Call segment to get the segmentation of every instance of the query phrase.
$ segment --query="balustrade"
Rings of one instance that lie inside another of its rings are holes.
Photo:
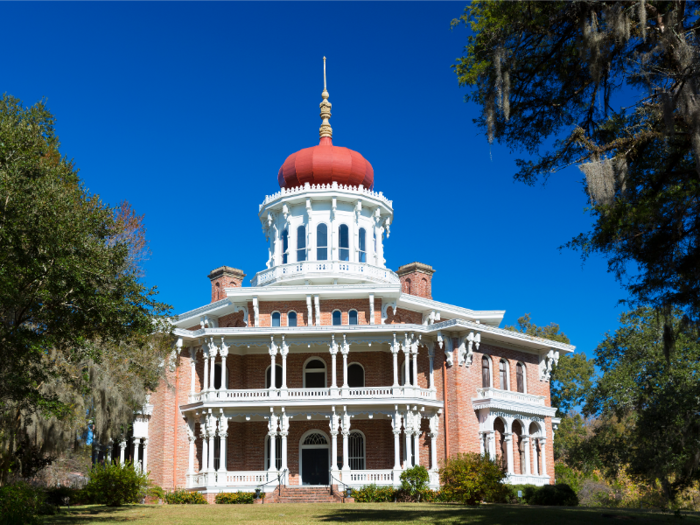
[[[307,261],[276,266],[258,273],[251,282],[252,286],[261,286],[275,282],[317,274],[333,274],[367,278],[377,282],[394,284],[399,283],[399,276],[391,270],[366,263],[330,261]]]
[[[361,399],[392,399],[398,397],[417,397],[430,400],[436,399],[436,394],[434,390],[411,387],[413,386],[401,387],[395,396],[392,387],[364,387],[350,388],[346,390],[339,388],[335,390],[328,388],[293,388],[284,390],[276,389],[247,389],[204,391],[189,396],[189,403],[211,401],[237,401],[279,399],[283,398],[299,400],[315,400],[334,397]]]
[[[545,406],[545,397],[540,395],[536,395],[524,393],[509,391],[492,388],[481,388],[477,390],[477,397],[485,399],[487,398],[498,399],[515,402],[525,403],[527,404]]]

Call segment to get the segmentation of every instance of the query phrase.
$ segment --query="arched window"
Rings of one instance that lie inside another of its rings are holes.
[[[507,363],[505,360],[501,359],[499,363],[499,368],[500,390],[508,390]]]
[[[349,451],[349,464],[351,470],[365,470],[365,442],[364,435],[359,431],[355,430],[350,432],[348,445]]]
[[[350,310],[349,313],[349,325],[357,325],[358,323],[358,312],[355,310]]]
[[[403,283],[403,289],[404,293],[411,294],[411,280],[409,279],[405,279]]]
[[[339,230],[339,261],[349,261],[349,231],[347,225],[340,225]]]
[[[280,324],[281,316],[280,312],[273,312],[272,315],[272,326],[274,327],[278,327],[282,324]]]
[[[277,470],[281,470],[282,460],[281,456],[282,454],[282,441],[279,435],[275,441],[275,467]],[[270,468],[270,460],[271,456],[270,451],[270,435],[266,436],[265,449],[265,468],[268,469]],[[215,443],[220,441],[216,440]]]
[[[304,225],[297,227],[297,262],[301,262],[306,260],[306,229]]]
[[[366,230],[363,228],[359,228],[359,262],[367,262],[366,249]]]
[[[491,385],[491,380],[490,361],[487,356],[482,356],[482,388],[489,388]]]
[[[522,439],[522,428],[520,422],[516,420],[513,422],[512,427],[513,434],[515,435],[515,441],[516,449],[518,452],[518,462],[520,471],[520,475],[525,473],[525,464],[524,443]]]
[[[414,377],[413,360],[409,359],[409,382],[406,382],[405,371],[405,360],[401,366],[401,384],[405,386],[407,385],[410,386],[414,384]]]
[[[357,363],[353,363],[348,366],[348,383],[349,387],[354,388],[361,388],[365,386],[365,376],[363,367]]]
[[[297,325],[297,313],[293,311],[287,314],[288,320],[288,326],[291,327],[296,327]]]
[[[288,253],[289,247],[288,230],[284,229],[282,233],[282,263],[287,265],[288,261]]]
[[[497,449],[498,463],[505,469],[507,465],[507,443],[505,439],[505,426],[503,421],[501,418],[497,418],[494,423],[494,429],[496,433],[497,443],[498,444]]]
[[[311,359],[306,365],[304,371],[304,388],[326,388],[326,367],[325,362],[319,359]]]
[[[332,315],[332,324],[335,326],[340,326],[342,323],[342,315],[340,311],[339,310],[335,310]]]
[[[317,227],[316,243],[317,245],[317,260],[322,261],[328,260],[328,255],[327,228],[326,224],[319,224]]]
[[[377,251],[377,238],[376,231],[373,227],[373,253],[376,259]]]
[[[275,365],[275,388],[281,388],[282,384],[282,367],[279,365]],[[266,371],[266,379],[265,388],[270,388],[271,382],[270,374],[271,368],[269,365]]]
[[[525,371],[524,367],[522,363],[517,363],[516,367],[516,371],[517,391],[521,393],[525,393],[525,376],[524,371]]]

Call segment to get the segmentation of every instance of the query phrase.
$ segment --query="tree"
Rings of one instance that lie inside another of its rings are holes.
[[[646,307],[621,315],[621,327],[613,334],[609,334],[596,350],[596,365],[604,372],[597,385],[588,396],[585,412],[599,418],[591,444],[597,452],[609,476],[615,476],[624,466],[631,475],[653,484],[658,479],[670,503],[674,501],[678,493],[700,479],[700,349],[697,328],[686,324],[680,311],[673,312],[673,329],[676,334],[675,350],[668,360],[665,353],[664,337],[665,315]]]
[[[54,118],[41,102],[25,109],[19,100],[5,94],[0,101],[0,363],[0,474],[4,477],[11,468],[23,472],[22,458],[30,458],[39,450],[45,455],[75,441],[88,416],[96,421],[101,431],[113,436],[132,418],[134,408],[143,405],[147,389],[154,389],[163,373],[163,361],[170,349],[169,330],[165,317],[170,307],[156,301],[156,289],[143,286],[140,263],[147,252],[142,219],[125,203],[114,209],[84,189],[73,163],[59,153],[60,144],[54,130]]]
[[[674,306],[700,322],[700,175],[700,3],[696,1],[583,1],[577,2],[502,2],[476,1],[469,4],[458,21],[472,29],[465,52],[454,67],[461,85],[471,88],[466,99],[482,106],[482,115],[474,121],[486,132],[489,141],[496,140],[532,158],[517,160],[519,170],[514,179],[531,184],[571,165],[578,165],[585,175],[584,184],[590,203],[589,210],[595,220],[592,230],[576,236],[567,246],[581,250],[583,258],[596,251],[607,256],[609,269],[631,293],[627,301],[631,305],[651,304],[668,314]],[[672,348],[673,338],[667,337],[667,353]]]

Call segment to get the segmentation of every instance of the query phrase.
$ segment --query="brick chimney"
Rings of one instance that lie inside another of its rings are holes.
[[[403,293],[405,293],[430,299],[432,299],[432,284],[431,286],[432,275],[436,272],[431,266],[418,262],[414,262],[400,267],[397,272],[400,280]]]
[[[225,298],[224,288],[229,287],[241,287],[243,280],[246,276],[242,270],[226,266],[222,266],[212,271],[208,276],[211,281],[211,303]]]

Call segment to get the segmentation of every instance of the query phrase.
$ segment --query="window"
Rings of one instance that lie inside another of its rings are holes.
[[[373,229],[373,252],[376,256],[377,252],[377,239],[376,230]]]
[[[301,262],[306,260],[306,230],[305,226],[299,226],[297,229],[297,262]]]
[[[317,260],[322,261],[328,260],[328,243],[327,228],[326,224],[319,224],[317,227],[316,244],[317,242]]]
[[[366,249],[366,232],[364,228],[360,228],[359,233],[359,262],[367,262]]]
[[[284,229],[282,233],[282,263],[287,265],[288,261],[288,250],[289,246],[288,237],[288,230]]]
[[[282,367],[279,365],[275,365],[275,388],[281,388],[282,384]],[[271,367],[269,365],[266,372],[266,379],[265,388],[270,388],[271,381],[270,376]]]
[[[358,312],[355,310],[350,310],[349,315],[349,324],[352,325],[357,325],[358,323]]]
[[[482,388],[489,388],[491,385],[491,380],[490,361],[487,356],[482,356]]]
[[[332,317],[332,325],[337,326],[341,325],[342,316],[341,311],[337,310],[333,312]]]
[[[275,467],[277,470],[281,470],[282,460],[281,456],[282,454],[282,439],[278,436],[275,441]],[[265,468],[268,469],[270,468],[270,461],[271,457],[270,450],[270,436],[266,436],[265,457]]]
[[[281,316],[280,312],[273,312],[272,315],[272,326],[275,327],[279,327],[280,325]]]
[[[289,327],[296,327],[297,325],[297,313],[292,311],[288,313],[288,320],[287,322]]]
[[[363,434],[359,431],[355,430],[350,432],[349,439],[349,465],[351,470],[365,470],[365,442]]]
[[[339,230],[339,261],[349,261],[349,231],[347,225],[340,225]]]
[[[501,359],[499,365],[500,390],[508,390],[507,375],[507,363],[505,360]]]
[[[364,368],[359,364],[355,363],[348,366],[348,383],[349,387],[354,388],[361,388],[365,386]]]
[[[325,362],[319,359],[313,359],[306,364],[304,374],[304,388],[326,388],[326,367]]]
[[[525,393],[525,384],[524,371],[524,367],[522,363],[517,363],[516,367],[516,371],[517,391],[521,393]]]
[[[501,418],[497,418],[494,423],[494,428],[496,435],[498,445],[497,452],[497,461],[503,468],[507,468],[507,443],[505,440],[505,426],[503,421]]]
[[[409,294],[411,294],[411,280],[407,278],[407,279],[404,280],[403,285],[403,292]]]

